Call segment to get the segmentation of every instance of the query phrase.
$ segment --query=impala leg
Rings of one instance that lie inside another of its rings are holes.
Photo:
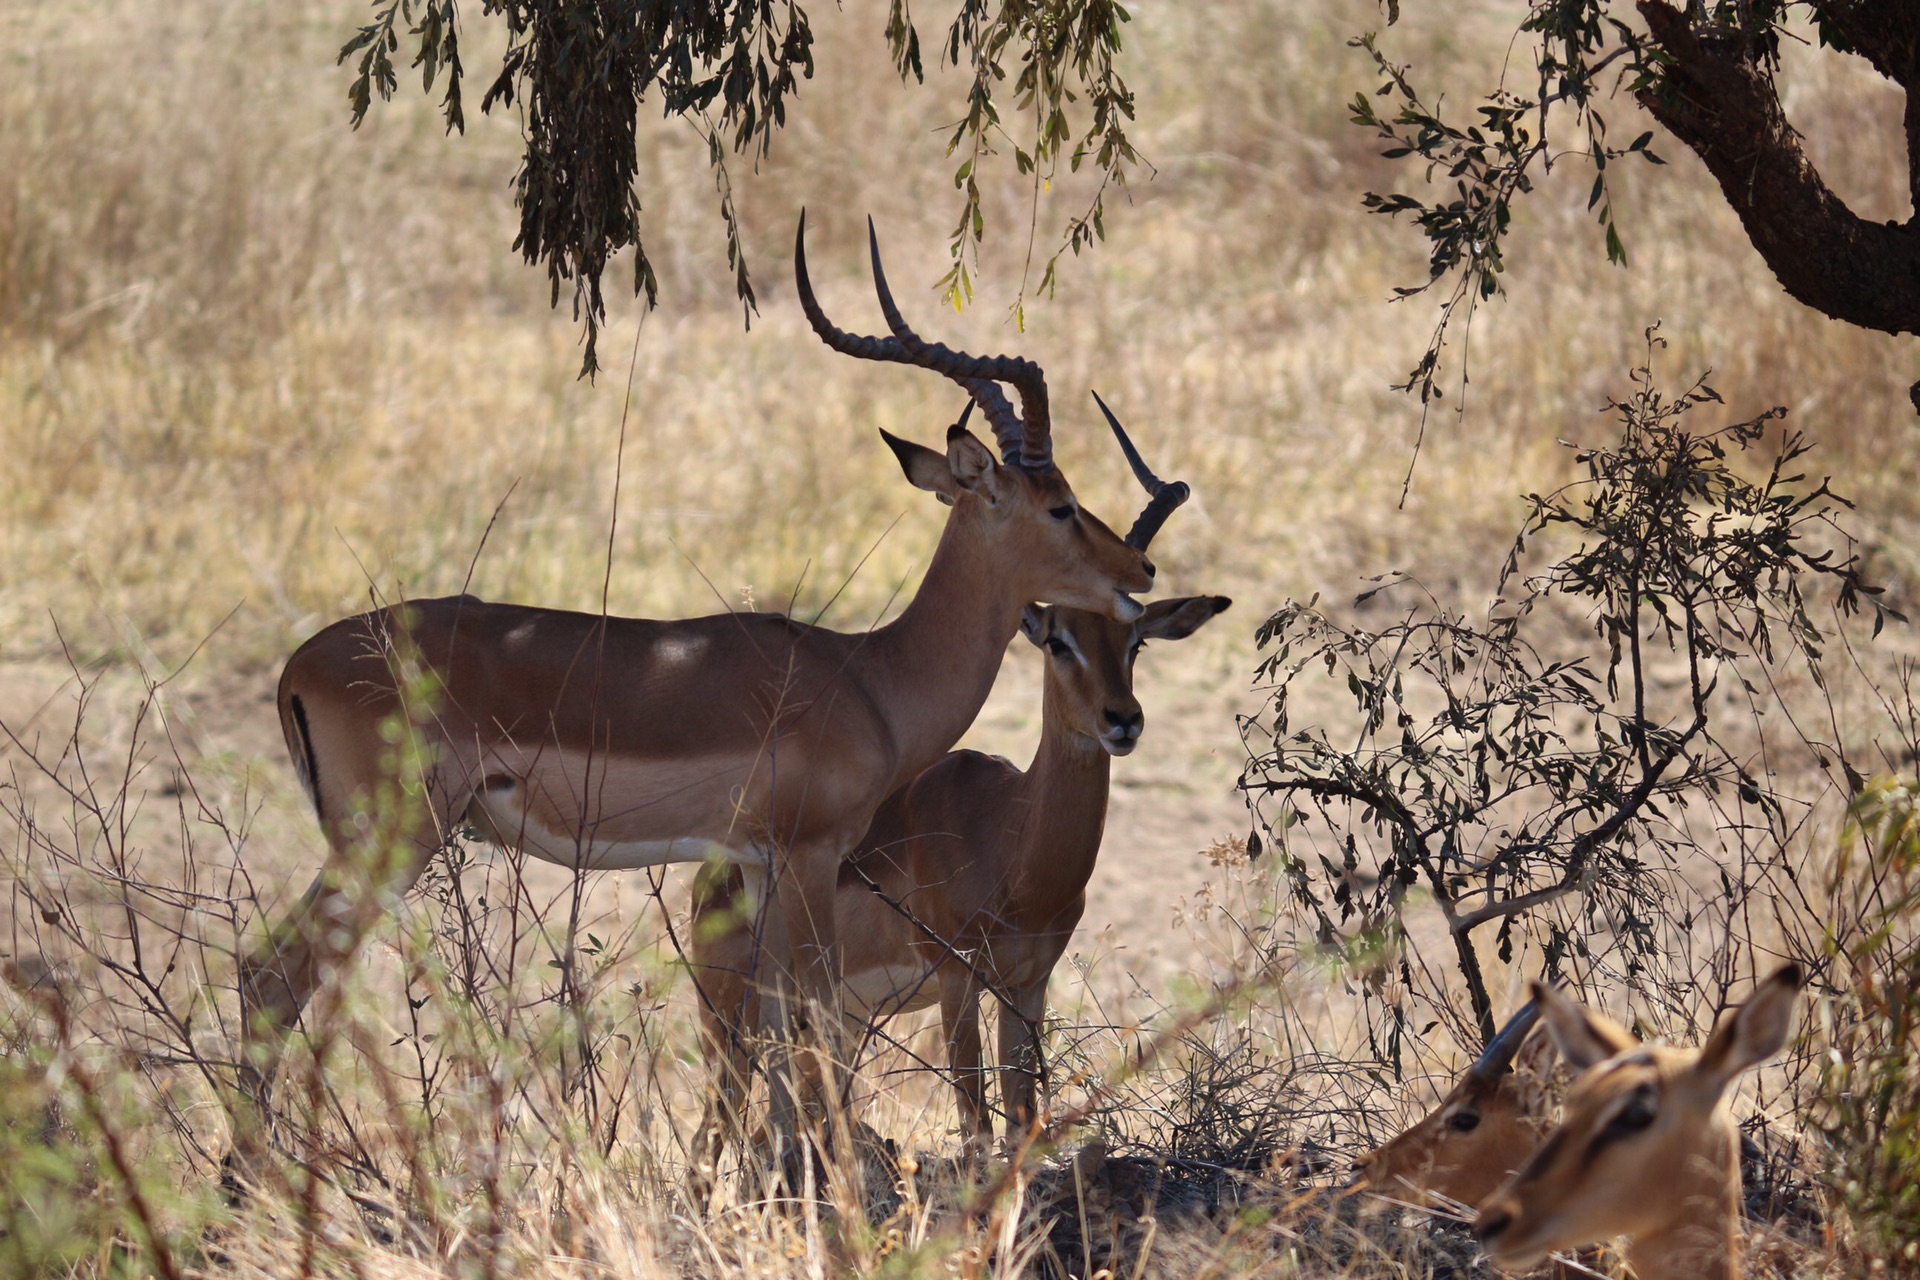
[[[703,1008],[705,1050],[711,1070],[711,1094],[706,1102],[694,1146],[690,1191],[696,1203],[704,1203],[710,1196],[730,1142],[739,1137],[744,1140],[745,1108],[751,1087],[752,1055],[747,1051],[746,1036],[758,1017],[757,1000],[745,982],[737,985],[740,1002],[722,1016],[710,1018]]]
[[[758,998],[750,980],[756,943],[753,931],[754,901],[732,867],[705,867],[695,884],[696,984],[699,998],[703,1053],[710,1070],[712,1092],[705,1105],[694,1147],[690,1193],[697,1204],[709,1199],[728,1145],[736,1137],[744,1138],[744,1107],[751,1088],[752,1057],[747,1040],[758,1020]]]
[[[303,1011],[317,989],[345,966],[366,934],[414,884],[429,860],[445,844],[430,809],[418,793],[401,798],[393,813],[377,813],[351,841],[329,831],[332,849],[324,866],[300,900],[239,966],[238,979],[242,1025],[240,1097],[235,1116],[234,1151],[229,1157],[229,1174],[266,1150],[271,1085]]]
[[[979,988],[969,967],[949,959],[939,970],[940,1007],[949,1069],[952,1074],[963,1142],[964,1158],[973,1165],[985,1156],[991,1137],[991,1124],[987,1110],[982,1041],[979,1014]]]
[[[802,1167],[799,1156],[802,1111],[793,1076],[796,1064],[792,1050],[793,1022],[789,1015],[796,1008],[791,973],[792,954],[787,914],[780,896],[770,892],[768,870],[763,867],[742,867],[748,894],[757,905],[752,933],[753,945],[748,981],[757,1015],[754,1023],[762,1054],[763,1071],[768,1087],[768,1137],[772,1148],[769,1152],[775,1171],[793,1187],[799,1187]]]
[[[1037,1096],[1043,1073],[1043,1052],[1042,1033],[1045,1010],[1046,981],[1014,990],[1012,1006],[1001,1004],[999,1019],[1001,1055],[1004,1064],[1001,1085],[1009,1141],[1016,1141],[1036,1123],[1039,1115]]]
[[[796,856],[775,883],[762,930],[760,971],[773,974],[777,980],[761,984],[761,1021],[777,1044],[768,1068],[771,1128],[789,1160],[796,1160],[808,1144],[801,1139],[809,1131],[826,1133],[847,1168],[851,1150],[845,1139],[845,1126],[837,1124],[848,1081],[833,914],[838,860]]]

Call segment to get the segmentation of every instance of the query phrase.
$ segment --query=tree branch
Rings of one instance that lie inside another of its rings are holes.
[[[1700,715],[1645,774],[1633,790],[1626,795],[1608,818],[1576,839],[1569,850],[1566,870],[1555,885],[1488,905],[1456,917],[1449,926],[1457,936],[1489,920],[1514,915],[1570,892],[1576,884],[1593,852],[1610,839],[1641,809],[1657,787],[1665,771],[1683,752],[1687,743],[1706,726],[1706,718]]]
[[[1920,222],[1876,223],[1860,218],[1826,184],[1803,151],[1797,134],[1787,122],[1765,58],[1748,41],[1701,30],[1667,0],[1637,0],[1637,7],[1666,62],[1655,86],[1638,94],[1642,106],[1703,160],[1752,241],[1789,296],[1835,319],[1889,333],[1920,333]],[[1880,67],[1908,73],[1914,65],[1913,42],[1883,37],[1858,50]],[[1869,0],[1863,6],[1875,10],[1874,21],[1910,36],[1920,21],[1905,5]],[[1873,25],[1853,14],[1860,28]]]
[[[1901,86],[1906,92],[1903,125],[1907,146],[1908,182],[1912,214],[1909,225],[1920,216],[1920,93],[1914,92],[1920,85],[1920,14],[1910,0],[1815,0],[1813,7],[1820,21],[1886,78]]]

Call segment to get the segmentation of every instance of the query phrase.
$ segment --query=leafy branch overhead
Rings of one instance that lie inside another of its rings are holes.
[[[521,221],[513,247],[547,271],[556,307],[565,289],[585,336],[584,375],[597,371],[597,335],[605,316],[602,278],[612,256],[632,249],[635,293],[656,304],[659,283],[643,241],[641,194],[649,177],[637,170],[638,113],[652,95],[663,117],[687,122],[707,143],[736,290],[748,319],[758,309],[727,166],[730,155],[767,156],[801,82],[814,74],[813,33],[806,11],[794,0],[722,0],[704,5],[660,0],[478,0],[482,16],[504,20],[509,40],[498,71],[481,98],[481,110],[518,106],[525,148],[514,190]],[[1128,12],[1113,0],[963,0],[939,48],[943,62],[972,72],[965,108],[947,141],[963,209],[951,237],[952,268],[942,282],[956,306],[971,297],[971,267],[986,229],[979,182],[982,163],[1009,144],[1019,173],[1032,175],[1035,201],[1064,164],[1074,171],[1091,161],[1102,178],[1090,202],[1068,220],[1060,247],[1047,261],[1039,287],[1050,288],[1059,256],[1103,236],[1104,193],[1138,160],[1126,134],[1134,102],[1115,65]],[[449,131],[465,129],[459,0],[374,0],[374,17],[345,44],[339,59],[356,63],[348,99],[357,126],[375,98],[390,99],[399,82],[395,62],[406,37],[425,92],[444,84],[440,103]],[[924,78],[922,42],[906,0],[891,0],[885,33],[901,78]]]
[[[1806,38],[1838,53],[1860,57],[1908,94],[1903,121],[1910,183],[1920,185],[1920,8],[1904,0],[1721,0],[1677,6],[1665,0],[1634,0],[1638,22],[1627,20],[1623,0],[1533,0],[1518,35],[1533,48],[1533,81],[1523,93],[1500,86],[1484,96],[1470,120],[1448,119],[1370,34],[1354,42],[1372,57],[1382,80],[1374,95],[1356,95],[1352,119],[1387,142],[1386,156],[1420,163],[1448,188],[1430,201],[1402,193],[1369,193],[1366,207],[1389,216],[1409,215],[1429,241],[1429,279],[1401,295],[1443,287],[1441,314],[1429,345],[1400,386],[1428,400],[1438,394],[1439,358],[1450,324],[1499,291],[1515,204],[1562,161],[1582,162],[1593,171],[1589,205],[1599,222],[1610,261],[1626,262],[1610,191],[1610,162],[1635,154],[1658,164],[1652,131],[1615,143],[1598,103],[1620,90],[1704,162],[1757,250],[1790,296],[1837,320],[1890,333],[1920,332],[1920,220],[1891,223],[1862,219],[1824,182],[1786,116],[1779,77],[1781,41]],[[1389,24],[1399,16],[1400,0],[1388,0]]]
[[[1840,611],[1897,617],[1863,579],[1837,521],[1846,501],[1796,472],[1809,447],[1797,434],[1777,435],[1783,409],[1704,430],[1694,423],[1721,400],[1704,382],[1670,398],[1655,387],[1648,361],[1631,396],[1613,406],[1621,428],[1616,442],[1577,455],[1585,478],[1527,503],[1532,510],[1509,555],[1484,625],[1430,604],[1377,631],[1342,624],[1309,603],[1288,605],[1260,629],[1270,711],[1242,725],[1251,756],[1240,783],[1300,905],[1324,947],[1374,973],[1376,990],[1397,967],[1406,988],[1426,969],[1405,918],[1421,900],[1438,908],[1452,960],[1471,997],[1477,1040],[1491,1039],[1494,1015],[1476,931],[1490,925],[1503,962],[1520,938],[1539,946],[1548,975],[1599,968],[1634,987],[1658,986],[1663,943],[1656,922],[1706,910],[1675,870],[1708,826],[1735,844],[1783,840],[1793,805],[1773,791],[1764,759],[1724,737],[1723,720],[1758,716],[1771,704],[1774,671],[1790,660],[1819,675],[1826,637],[1808,595],[1823,582]],[[1345,725],[1323,713],[1296,724],[1295,700],[1319,696],[1317,674],[1344,687],[1352,706]],[[1593,642],[1552,654],[1569,613],[1589,620]],[[1522,572],[1530,542],[1575,546],[1543,570]],[[1758,479],[1748,479],[1746,457],[1773,437],[1781,441]],[[1851,787],[1861,785],[1842,753],[1826,747]],[[1332,835],[1333,852],[1314,852],[1316,827]]]

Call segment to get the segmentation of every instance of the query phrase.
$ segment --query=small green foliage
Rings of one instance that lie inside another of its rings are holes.
[[[1874,779],[1856,799],[1832,883],[1837,925],[1829,941],[1840,991],[1819,1100],[1819,1125],[1830,1143],[1834,1187],[1854,1226],[1855,1246],[1885,1265],[1888,1274],[1911,1274],[1920,1267],[1920,786],[1912,777]]]
[[[1384,79],[1372,96],[1357,94],[1352,104],[1352,121],[1388,142],[1383,157],[1423,161],[1426,179],[1445,178],[1453,191],[1430,202],[1402,193],[1366,193],[1362,202],[1370,211],[1394,217],[1407,213],[1429,241],[1429,279],[1421,285],[1394,289],[1399,298],[1421,295],[1444,281],[1450,283],[1428,348],[1395,389],[1418,393],[1423,406],[1441,395],[1439,358],[1451,323],[1459,315],[1469,324],[1476,304],[1501,292],[1505,241],[1512,228],[1515,205],[1557,161],[1584,155],[1595,169],[1588,205],[1602,227],[1608,260],[1624,265],[1627,255],[1614,217],[1607,165],[1628,154],[1663,163],[1649,148],[1650,131],[1622,149],[1606,142],[1607,124],[1594,105],[1604,70],[1623,57],[1636,85],[1650,72],[1641,37],[1607,13],[1605,0],[1546,0],[1533,6],[1520,33],[1535,36],[1536,89],[1530,96],[1499,88],[1473,109],[1471,124],[1447,119],[1438,103],[1429,105],[1407,69],[1382,54],[1376,34],[1368,33],[1350,42],[1367,53]],[[1555,147],[1552,124],[1571,111],[1579,145]],[[1397,3],[1389,12],[1389,23],[1398,19]]]
[[[114,1276],[177,1275],[172,1243],[208,1219],[212,1208],[204,1183],[180,1180],[175,1172],[134,1156],[125,1137],[139,1130],[147,1118],[121,1094],[119,1077],[76,1059],[72,1048],[29,1047],[10,1034],[14,1043],[0,1051],[0,1277],[29,1277],[72,1272]]]
[[[1757,841],[1761,863],[1784,839],[1789,817],[1758,763],[1716,734],[1716,689],[1735,687],[1758,716],[1776,663],[1795,660],[1819,680],[1824,634],[1813,621],[1806,593],[1824,581],[1841,609],[1898,617],[1862,578],[1834,519],[1846,501],[1792,470],[1809,448],[1797,434],[1784,434],[1760,479],[1748,479],[1743,456],[1770,438],[1783,410],[1705,430],[1692,417],[1722,401],[1701,381],[1671,399],[1655,387],[1649,362],[1634,373],[1635,392],[1612,407],[1621,427],[1615,443],[1578,453],[1586,478],[1528,502],[1532,510],[1502,568],[1487,621],[1479,624],[1427,600],[1381,630],[1341,624],[1313,603],[1287,605],[1260,629],[1261,678],[1273,686],[1268,714],[1242,722],[1251,757],[1240,784],[1323,951],[1336,957],[1398,944],[1352,970],[1389,1011],[1379,1052],[1397,1065],[1410,1017],[1404,1003],[1431,969],[1406,916],[1428,902],[1438,907],[1481,1042],[1493,1035],[1493,1016],[1475,931],[1490,924],[1503,962],[1521,939],[1538,946],[1546,978],[1603,973],[1635,990],[1683,988],[1688,978],[1671,972],[1676,938],[1749,892],[1722,871],[1722,893],[1707,898],[1676,873],[1681,853],[1696,851],[1699,828],[1679,813],[1691,804],[1736,848]],[[1349,721],[1295,724],[1293,704],[1318,672],[1347,690]],[[1535,574],[1521,569],[1530,542],[1550,536],[1575,548]],[[1568,613],[1588,619],[1595,644],[1550,654]],[[1336,852],[1314,851],[1297,824],[1316,817]],[[1395,574],[1356,603],[1407,581]],[[1443,988],[1424,997],[1445,1006]]]
[[[610,4],[579,4],[556,0],[481,0],[481,12],[505,20],[509,42],[499,72],[482,97],[481,110],[518,105],[526,148],[515,190],[522,217],[515,245],[530,263],[546,265],[555,306],[566,283],[586,338],[583,374],[597,372],[596,338],[605,311],[601,282],[608,259],[625,247],[634,250],[634,289],[656,302],[658,279],[640,235],[636,137],[639,108],[655,93],[666,116],[687,119],[708,139],[738,296],[749,315],[756,307],[725,167],[728,150],[764,157],[786,116],[786,101],[813,72],[812,32],[798,4],[758,0],[692,7],[667,0],[618,0]],[[449,131],[464,129],[458,0],[376,0],[374,18],[341,48],[340,61],[358,58],[348,100],[357,126],[376,95],[388,100],[398,83],[392,60],[402,25],[413,39],[426,92],[444,69],[447,87],[441,106]]]
[[[1031,120],[1030,142],[1014,141],[1016,171],[1033,177],[1035,200],[1057,175],[1063,158],[1073,173],[1091,159],[1103,178],[1088,208],[1069,220],[1061,246],[1046,261],[1038,290],[1051,294],[1059,258],[1104,238],[1104,197],[1110,185],[1125,186],[1127,169],[1139,161],[1125,130],[1134,115],[1133,96],[1115,67],[1128,10],[1111,0],[1009,0],[992,12],[982,0],[964,0],[943,45],[942,58],[956,67],[970,64],[973,74],[965,114],[953,127],[946,150],[963,155],[953,181],[963,197],[962,212],[949,238],[953,265],[940,282],[956,310],[971,299],[970,261],[975,262],[985,227],[978,176],[982,159],[994,153],[994,136],[1008,134],[999,112],[1009,63],[1018,62],[1010,92],[1016,109]],[[905,0],[891,0],[887,35],[902,76],[920,76],[919,43]],[[1086,99],[1086,125],[1074,123],[1072,107],[1082,93]],[[1013,306],[1016,322],[1023,321],[1024,290]]]
[[[481,109],[518,105],[526,147],[515,191],[522,218],[514,247],[548,271],[554,306],[565,284],[585,333],[584,375],[597,372],[597,334],[605,313],[601,281],[608,262],[620,249],[633,249],[635,292],[656,303],[659,283],[641,236],[636,143],[638,112],[652,94],[664,116],[693,124],[707,142],[737,295],[749,322],[757,307],[727,166],[729,153],[765,158],[801,80],[814,74],[813,35],[807,13],[795,0],[736,0],[697,6],[670,0],[617,0],[595,5],[559,0],[479,0],[483,15],[504,18],[510,39],[498,74],[482,98]],[[1114,66],[1128,12],[1113,0],[1009,0],[993,9],[981,0],[963,0],[940,52],[945,61],[974,70],[966,110],[949,138],[948,153],[965,152],[955,180],[964,204],[952,238],[953,267],[942,281],[956,307],[971,296],[969,267],[985,229],[977,172],[1004,129],[1000,109],[1010,72],[1013,105],[1030,123],[1013,137],[1016,166],[1034,177],[1036,202],[1064,159],[1074,172],[1091,158],[1104,178],[1089,207],[1069,221],[1062,248],[1046,263],[1041,289],[1050,289],[1059,254],[1104,237],[1103,194],[1138,159],[1126,135],[1134,100]],[[394,62],[405,29],[427,93],[446,72],[441,108],[450,131],[464,129],[458,0],[374,0],[374,17],[341,48],[340,62],[356,61],[347,96],[356,126],[377,96],[389,100],[399,81]],[[885,34],[900,76],[917,81],[925,74],[920,39],[906,0],[892,0]],[[1075,120],[1084,95],[1085,125]]]

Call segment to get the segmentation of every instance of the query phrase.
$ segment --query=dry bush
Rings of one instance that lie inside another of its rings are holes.
[[[1405,1037],[1462,1015],[1454,991],[1466,989],[1466,1043],[1492,1041],[1497,1021],[1487,974],[1514,961],[1593,997],[1621,990],[1651,1028],[1698,1037],[1700,1012],[1724,1007],[1729,977],[1817,918],[1792,888],[1807,823],[1862,782],[1846,743],[1832,737],[1826,651],[1907,620],[1884,607],[1851,548],[1848,499],[1808,472],[1812,446],[1780,425],[1782,407],[1744,418],[1702,380],[1670,393],[1656,373],[1664,342],[1650,330],[1647,353],[1604,425],[1579,451],[1582,478],[1529,501],[1531,508],[1494,580],[1483,620],[1449,611],[1392,574],[1360,598],[1411,597],[1385,625],[1342,626],[1310,602],[1288,603],[1260,631],[1271,706],[1241,722],[1250,757],[1242,782],[1260,830],[1286,869],[1305,944],[1342,959],[1359,975],[1379,1025],[1379,1053],[1398,1065]],[[1298,720],[1297,705],[1338,684],[1352,695],[1337,715]],[[1416,919],[1437,916],[1445,931],[1438,947],[1411,933]],[[1782,693],[1802,675],[1814,686],[1811,699]],[[1818,762],[1814,769],[1782,768],[1788,754]]]

